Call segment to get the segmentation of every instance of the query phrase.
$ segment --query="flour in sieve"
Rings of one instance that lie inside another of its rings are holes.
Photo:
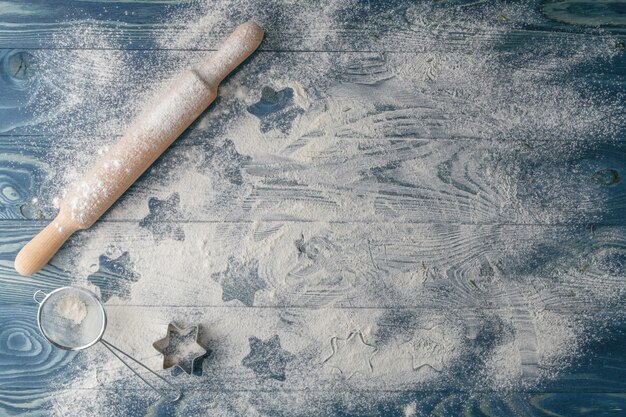
[[[76,325],[81,324],[86,317],[88,312],[86,304],[77,296],[67,295],[69,296],[64,297],[59,301],[57,306],[57,310],[61,317],[71,321]]]

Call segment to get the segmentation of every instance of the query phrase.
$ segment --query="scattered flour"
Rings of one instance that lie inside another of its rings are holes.
[[[58,313],[64,318],[71,321],[76,325],[81,324],[87,315],[87,307],[85,303],[79,298],[75,296],[66,296],[60,300],[57,306]]]
[[[66,195],[61,205],[82,228],[90,227],[108,208],[107,201],[113,201],[127,189],[143,172],[150,162],[154,161],[207,106],[216,97],[207,81],[191,69],[172,81],[172,86],[153,102],[147,108],[119,141],[107,151],[95,168]]]
[[[98,152],[103,157],[94,168],[65,196],[61,206],[81,228],[88,228],[109,208],[108,202],[115,201],[144,171],[207,107],[216,97],[216,88],[226,75],[257,47],[262,38],[262,33],[256,24],[249,22],[239,27],[207,62],[200,62],[173,79],[167,89],[149,102],[145,109],[118,142],[105,152]]]
[[[410,403],[404,407],[404,416],[407,417],[413,417],[417,415],[417,404],[415,403]]]
[[[63,250],[59,258],[71,265],[78,284],[87,285],[103,253],[114,260],[127,251],[139,280],[131,284],[130,296],[115,293],[107,303],[109,340],[158,370],[163,360],[151,347],[172,320],[181,325],[201,324],[202,345],[212,350],[202,377],[176,378],[190,394],[179,411],[199,415],[295,415],[299,409],[327,411],[400,399],[407,390],[447,389],[452,380],[469,391],[523,389],[560,374],[587,342],[595,319],[578,317],[552,301],[588,278],[547,262],[543,269],[526,265],[543,247],[561,239],[542,228],[529,228],[525,240],[507,233],[506,226],[489,226],[503,217],[525,224],[572,221],[576,213],[569,189],[544,189],[559,180],[536,178],[538,191],[521,189],[517,168],[525,140],[545,140],[556,161],[576,154],[591,137],[614,138],[624,121],[623,104],[593,88],[590,81],[576,76],[577,68],[610,61],[618,51],[603,37],[571,37],[564,43],[538,39],[526,48],[516,44],[515,29],[543,22],[530,3],[482,2],[448,10],[426,1],[418,5],[380,12],[380,51],[328,53],[261,52],[225,84],[213,110],[201,116],[193,133],[164,155],[161,165],[108,214],[108,219],[137,222],[101,222],[76,237],[75,246]],[[350,42],[354,51],[363,48],[343,32],[354,19],[352,2],[333,1],[314,6],[279,2],[272,5],[197,1],[176,11],[165,29],[149,34],[162,50],[143,53],[120,50],[114,38],[100,36],[95,22],[57,38],[60,49],[45,56],[40,64],[47,83],[36,98],[42,127],[57,134],[49,184],[72,184],[128,126],[172,75],[195,63],[226,22],[254,19],[268,30],[269,43],[283,26],[299,28],[300,49],[332,49]],[[54,401],[57,415],[123,415],[129,410],[110,408],[112,391],[80,390],[78,396],[71,388],[113,388],[122,383],[142,388],[116,360],[91,349],[82,353],[95,371],[81,372]],[[279,334],[281,348],[296,356],[285,368],[286,382],[258,376],[241,362],[250,352],[250,337],[268,340]],[[611,284],[585,293],[585,304],[600,306],[622,295],[611,254],[595,253],[608,265],[589,272]],[[381,200],[379,190],[406,191],[406,183],[422,191],[443,190],[432,201],[400,213],[392,200]],[[269,105],[287,88],[294,93],[275,114],[259,118],[246,110],[260,100],[262,87],[272,88]],[[576,195],[587,195],[601,213],[605,197],[575,183]],[[75,205],[81,212],[96,186],[89,184]],[[385,389],[384,398],[361,398],[358,390]],[[63,194],[57,186],[50,186],[38,204]],[[161,228],[143,228],[139,221],[151,214]],[[466,216],[468,224],[443,226],[435,223]],[[523,353],[532,348],[537,367],[529,370]],[[463,205],[445,207],[446,194],[458,195]],[[412,399],[401,408],[406,416],[418,414]],[[154,399],[136,397],[137,409],[149,408]],[[556,256],[559,263],[582,255],[574,251]],[[302,392],[272,391],[271,398],[261,393],[284,387]],[[403,44],[407,30],[418,44]],[[213,394],[208,399],[199,394],[198,384]],[[246,284],[238,287],[235,277],[245,276]],[[124,170],[125,162],[107,168]]]

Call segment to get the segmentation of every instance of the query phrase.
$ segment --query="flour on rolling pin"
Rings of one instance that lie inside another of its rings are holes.
[[[27,275],[35,273],[51,259],[61,246],[76,230],[88,228],[107,210],[209,105],[216,98],[218,86],[227,75],[257,49],[263,39],[263,31],[255,22],[248,22],[238,27],[226,40],[210,59],[185,71],[173,80],[165,91],[153,100],[137,118],[118,142],[107,151],[93,169],[79,182],[73,186],[61,201],[59,214],[50,224],[21,250],[15,261],[15,268],[20,274]]]
[[[195,119],[202,111],[196,110],[206,108],[214,98],[211,94],[212,87],[193,70],[188,70],[173,81],[163,98],[152,103],[139,115],[138,121],[131,126],[128,133],[112,148],[106,152],[100,164],[83,180],[70,189],[64,200],[67,204],[72,220],[88,228],[90,219],[101,216],[97,213],[106,201],[123,186],[118,180],[140,169],[142,173],[151,163],[144,168],[145,155],[168,147],[172,142],[171,138],[176,137],[187,128],[186,122],[189,114],[196,114]]]

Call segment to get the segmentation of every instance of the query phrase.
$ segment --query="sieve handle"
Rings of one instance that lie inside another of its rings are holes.
[[[33,294],[33,298],[34,300],[37,304],[41,304],[46,297],[47,297],[47,293],[46,293],[42,290],[38,290]],[[44,297],[40,300],[38,298],[38,296],[41,295]]]
[[[103,339],[100,339],[100,342],[115,356],[139,378],[146,384],[163,397],[172,402],[174,402],[180,399],[182,395],[180,390],[169,382],[163,377],[159,375],[144,364],[135,358]],[[128,360],[123,358],[122,355],[142,367],[165,383],[176,393],[172,396],[157,388],[143,377],[130,365]]]

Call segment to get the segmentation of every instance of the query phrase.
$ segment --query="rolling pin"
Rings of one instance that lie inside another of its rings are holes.
[[[60,204],[59,212],[52,222],[22,248],[15,260],[15,268],[22,276],[36,273],[51,259],[69,237],[78,230],[91,227],[113,204],[189,126],[216,98],[218,86],[225,77],[257,49],[264,36],[263,29],[254,22],[250,21],[238,27],[211,57],[174,78],[167,89],[145,108],[117,143],[109,149],[90,172],[79,182],[72,185]]]

